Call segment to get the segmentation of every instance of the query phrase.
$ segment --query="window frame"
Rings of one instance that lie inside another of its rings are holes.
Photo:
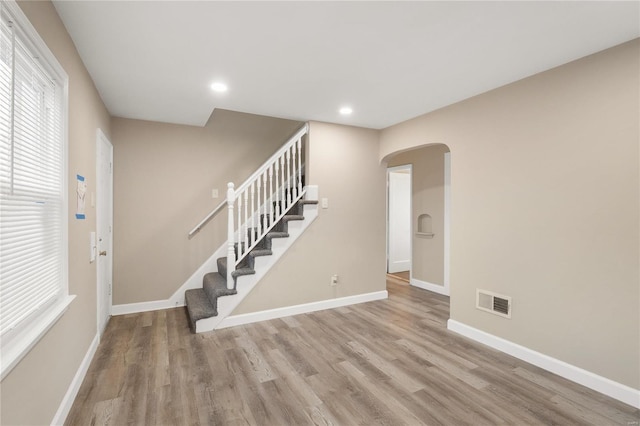
[[[58,296],[41,307],[14,328],[0,338],[0,380],[4,379],[8,374],[62,316],[76,296],[69,294],[68,268],[69,264],[68,241],[69,215],[69,185],[68,171],[69,145],[68,132],[69,78],[63,68],[32,25],[17,3],[13,0],[3,0],[0,6],[0,20],[3,13],[9,17],[15,27],[16,35],[34,58],[38,58],[39,63],[54,79],[61,89],[61,123],[62,145],[62,178],[61,185],[62,201],[61,224],[62,234],[61,245],[62,277]]]

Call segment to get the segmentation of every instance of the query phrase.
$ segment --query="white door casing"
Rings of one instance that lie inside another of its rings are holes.
[[[411,165],[389,168],[388,172],[388,272],[392,273],[396,272],[407,271],[411,269],[411,178]]]
[[[96,186],[97,190],[96,203],[97,249],[97,322],[98,332],[101,337],[111,314],[112,300],[112,264],[113,254],[112,250],[113,220],[113,147],[102,131],[98,128],[96,146]]]

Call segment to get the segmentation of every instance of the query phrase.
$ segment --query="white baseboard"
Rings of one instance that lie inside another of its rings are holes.
[[[448,329],[464,336],[537,366],[567,379],[613,398],[636,408],[640,408],[640,391],[565,362],[477,329],[454,320],[448,319]]]
[[[171,298],[166,300],[161,300],[144,302],[127,304],[116,305],[112,306],[112,314],[113,316],[144,312],[158,310],[173,308],[178,306],[182,306],[185,304],[172,304]]]
[[[315,302],[262,311],[252,313],[228,316],[216,327],[217,329],[258,322],[268,320],[296,315],[345,306],[378,300],[388,299],[388,291],[382,291],[367,293]]]
[[[96,334],[87,351],[72,381],[69,386],[67,391],[50,425],[63,425],[67,417],[90,365],[98,347],[100,340],[99,334]]]
[[[449,289],[444,286],[423,281],[416,279],[412,277],[410,280],[410,285],[411,285],[430,291],[447,296],[449,296]]]

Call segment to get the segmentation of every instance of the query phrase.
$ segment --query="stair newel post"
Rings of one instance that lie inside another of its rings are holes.
[[[234,285],[233,280],[232,273],[235,269],[235,264],[236,260],[234,247],[235,237],[234,233],[235,229],[234,224],[234,213],[235,195],[234,184],[229,181],[227,192],[228,218],[228,228],[227,251],[227,270],[226,283],[228,289],[233,289]]]
[[[297,176],[298,180],[297,184],[298,188],[298,194],[302,194],[302,183],[301,178],[302,174],[301,163],[301,139],[303,138],[299,138],[296,143],[297,147],[297,154],[298,170],[298,174]]]

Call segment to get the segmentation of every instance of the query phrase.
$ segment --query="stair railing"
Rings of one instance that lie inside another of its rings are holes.
[[[308,133],[308,125],[306,124],[294,135],[241,185],[236,190],[232,182],[228,183],[226,199],[206,216],[189,234],[189,239],[226,205],[228,209],[227,246],[227,288],[231,289],[235,286],[232,274],[236,267],[243,259],[282,218],[286,213],[304,194],[302,183],[302,137]]]

